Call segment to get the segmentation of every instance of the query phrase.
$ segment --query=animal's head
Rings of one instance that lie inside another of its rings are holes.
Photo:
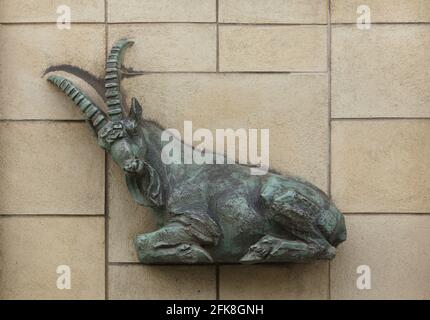
[[[105,84],[105,93],[107,108],[107,114],[69,80],[55,75],[51,76],[47,79],[61,89],[66,95],[70,97],[79,108],[96,136],[101,147],[108,151],[116,164],[125,172],[128,186],[135,200],[146,205],[159,205],[161,201],[160,196],[160,181],[156,171],[145,159],[147,148],[143,131],[142,109],[137,100],[133,97],[129,114],[125,116],[125,102],[121,92],[121,69],[124,51],[134,43],[126,39],[122,39],[114,44],[108,57],[106,65]]]
[[[110,152],[113,160],[128,174],[140,174],[144,168],[144,157],[147,150],[142,131],[141,108],[136,99],[133,98],[131,110],[129,116],[125,118],[122,118],[110,121],[97,132],[98,140],[99,145]]]

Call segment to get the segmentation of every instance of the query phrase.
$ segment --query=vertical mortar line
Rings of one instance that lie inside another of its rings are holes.
[[[219,0],[216,0],[216,72],[219,72]]]
[[[216,0],[216,71],[218,74],[219,70],[219,0]],[[216,289],[215,287],[216,293],[216,300],[219,300],[220,296],[220,280],[219,276],[220,272],[220,268],[219,264],[216,264],[215,269],[215,275]]]
[[[105,300],[109,300],[109,218],[108,197],[109,193],[108,174],[108,155],[106,151],[105,153],[105,207]]]
[[[327,182],[328,194],[331,199],[331,163],[332,159],[331,150],[331,129],[332,131],[331,122],[331,105],[332,101],[331,96],[332,96],[331,89],[331,0],[328,0],[327,21],[327,59],[328,81],[328,170]],[[328,299],[331,300],[331,262],[329,259],[328,266]]]
[[[108,177],[108,155],[105,150],[105,170],[104,174],[105,178],[105,200],[104,198],[105,210],[104,212],[105,216],[105,300],[109,300],[109,219],[108,196],[109,190]],[[105,33],[105,60],[107,59],[108,49],[108,0],[104,0],[104,5]]]

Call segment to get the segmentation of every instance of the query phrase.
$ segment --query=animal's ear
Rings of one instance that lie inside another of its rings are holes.
[[[129,118],[139,121],[142,119],[142,108],[137,99],[133,97],[131,102],[131,106],[129,114]]]

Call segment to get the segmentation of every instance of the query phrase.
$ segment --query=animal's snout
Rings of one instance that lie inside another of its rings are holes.
[[[122,169],[128,173],[139,173],[142,171],[143,167],[143,161],[137,158],[132,158],[134,159],[129,159],[124,162],[124,168]]]

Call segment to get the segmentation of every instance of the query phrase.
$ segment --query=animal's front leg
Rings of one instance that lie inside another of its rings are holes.
[[[336,249],[328,244],[324,245],[316,243],[306,243],[302,241],[295,241],[278,238],[267,234],[256,243],[250,247],[248,252],[241,258],[240,262],[248,264],[270,262],[294,262],[296,263],[307,262],[314,259],[330,259],[334,257]]]
[[[209,263],[214,262],[208,252],[192,239],[187,231],[182,225],[176,223],[172,223],[154,232],[140,235],[136,238],[135,243],[139,259],[143,264],[190,264]]]

